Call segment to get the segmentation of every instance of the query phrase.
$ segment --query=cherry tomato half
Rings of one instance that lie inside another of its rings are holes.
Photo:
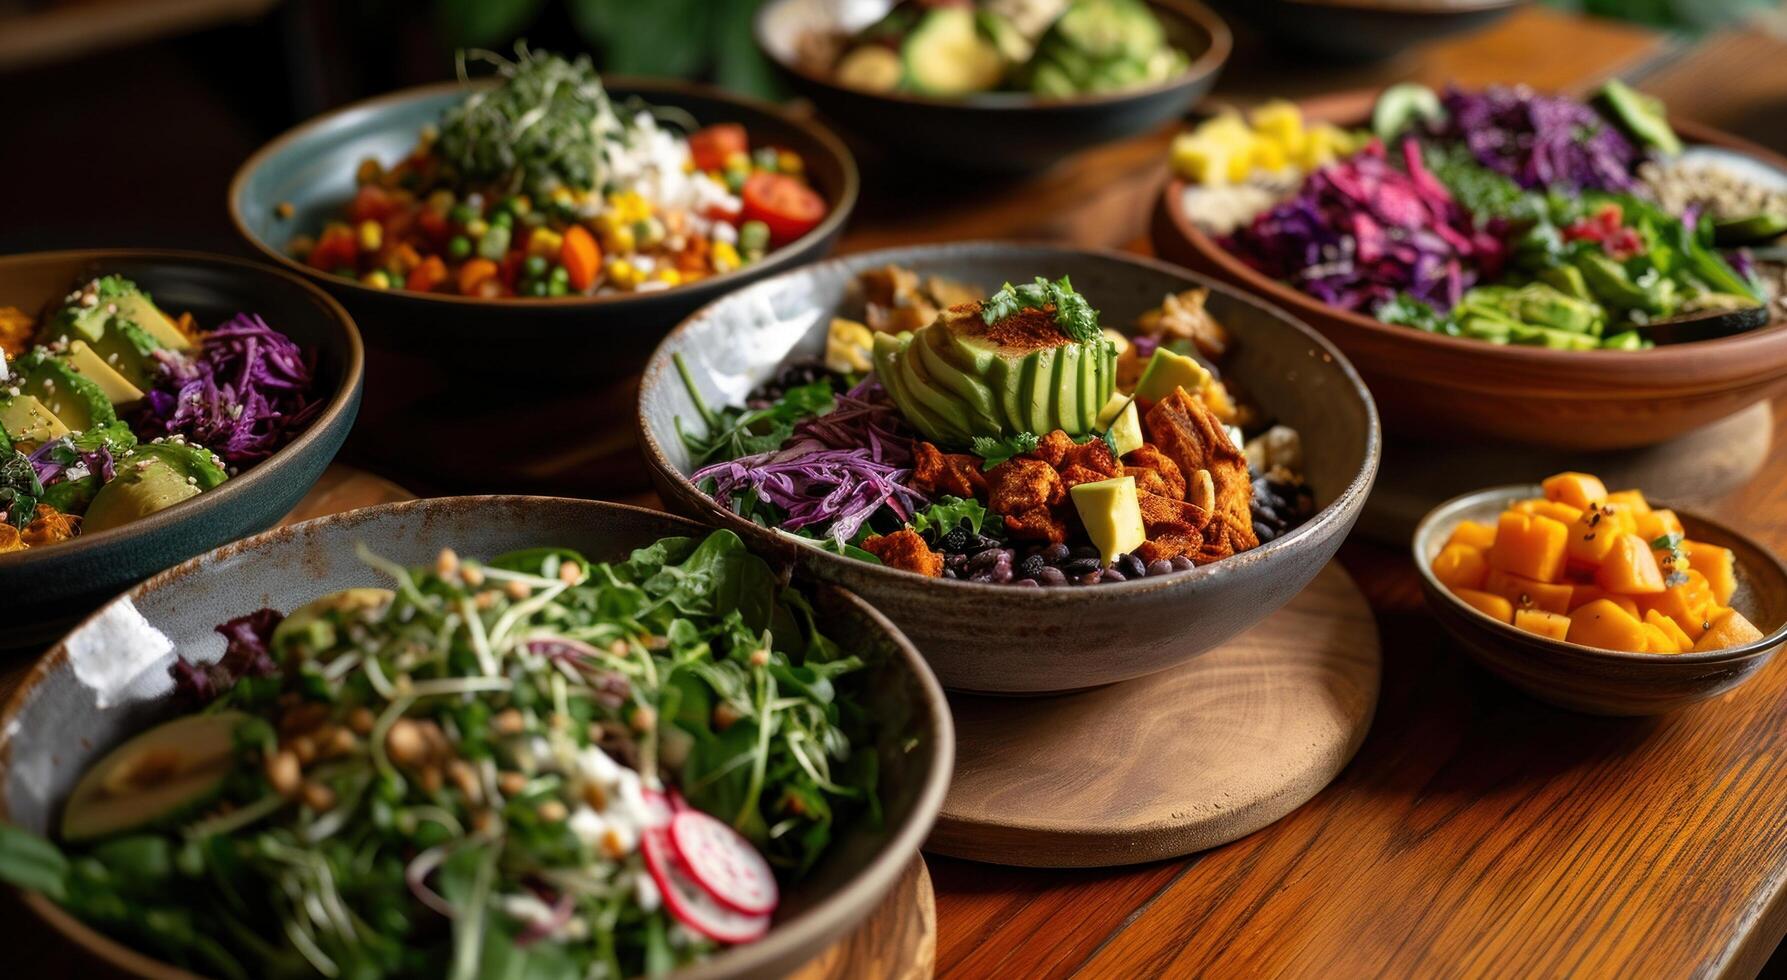
[[[779,174],[757,173],[748,178],[742,189],[743,220],[761,220],[768,226],[772,243],[778,245],[798,238],[817,226],[826,215],[826,203],[820,195],[793,177]]]
[[[724,169],[727,157],[732,153],[748,153],[748,137],[743,124],[725,123],[710,126],[699,130],[689,136],[688,140],[693,162],[698,169],[706,171]]]

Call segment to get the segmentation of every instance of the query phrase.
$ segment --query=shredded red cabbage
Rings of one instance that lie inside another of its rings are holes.
[[[207,664],[195,664],[178,655],[168,671],[175,681],[175,696],[191,706],[203,706],[225,693],[244,676],[269,676],[278,670],[269,646],[273,631],[285,617],[281,612],[264,608],[221,624],[216,629],[226,640],[225,652],[218,662]]]
[[[161,352],[163,374],[158,387],[147,394],[147,408],[141,421],[143,438],[177,434],[208,448],[232,466],[251,463],[271,456],[307,424],[321,408],[308,394],[313,382],[313,363],[295,343],[267,325],[258,315],[240,314],[205,337],[198,356],[188,359]]]
[[[853,539],[866,522],[885,505],[903,522],[928,501],[926,497],[905,484],[910,475],[912,433],[878,382],[870,378],[836,399],[834,411],[800,422],[783,446],[773,451],[717,463],[696,471],[691,478],[697,485],[710,485],[713,498],[737,510],[749,494],[780,509],[787,515],[780,526],[792,530],[814,528],[842,544]]]
[[[1571,189],[1627,191],[1636,185],[1632,172],[1640,156],[1638,148],[1618,129],[1587,104],[1566,96],[1541,95],[1526,87],[1491,86],[1471,93],[1450,85],[1442,100],[1448,115],[1435,134],[1463,142],[1481,164],[1510,178],[1529,190],[1555,186]]]
[[[115,478],[115,461],[108,445],[102,443],[90,452],[80,451],[67,436],[46,443],[36,449],[29,458],[41,484],[47,487],[76,477],[69,474],[78,465],[84,465],[87,475],[97,476],[102,484]]]
[[[1403,170],[1392,165],[1381,142],[1374,141],[1358,153],[1311,173],[1296,196],[1262,213],[1223,244],[1263,273],[1289,282],[1331,305],[1368,314],[1403,292],[1444,311],[1481,277],[1491,277],[1500,269],[1506,250],[1500,238],[1475,226],[1470,215],[1426,168],[1418,140],[1403,141]]]

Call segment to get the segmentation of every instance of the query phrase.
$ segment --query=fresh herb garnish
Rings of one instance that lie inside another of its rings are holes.
[[[1683,545],[1684,535],[1677,533],[1667,533],[1652,540],[1649,545],[1655,551],[1668,552],[1659,562],[1665,574],[1665,587],[1672,587],[1685,584],[1689,581],[1687,574],[1679,567],[1688,559]]]
[[[716,412],[705,404],[679,352],[674,357],[674,363],[706,428],[705,436],[695,436],[684,429],[680,415],[675,422],[678,434],[691,455],[694,468],[778,449],[801,420],[830,412],[834,405],[831,381],[825,378],[788,389],[770,406],[760,409],[725,408]]]
[[[1683,535],[1676,533],[1668,533],[1653,539],[1650,543],[1652,550],[1669,551],[1676,551],[1684,539]]]
[[[1028,432],[1021,432],[1005,437],[975,436],[972,440],[972,453],[983,458],[983,470],[989,470],[1015,456],[1034,451],[1040,442],[1036,434]]]
[[[996,293],[984,301],[981,313],[984,323],[994,324],[1027,309],[1043,309],[1053,305],[1055,319],[1063,334],[1077,342],[1086,343],[1098,338],[1101,332],[1097,311],[1092,308],[1084,296],[1073,289],[1069,277],[1065,276],[1053,283],[1038,275],[1032,283],[1016,286],[1008,282]]]
[[[36,506],[45,491],[30,460],[24,453],[14,450],[5,458],[0,460],[0,519],[20,530],[25,529],[34,518]]]
[[[990,525],[1002,525],[1002,519],[997,515],[989,515],[984,506],[977,499],[946,495],[913,516],[910,526],[913,531],[922,534],[933,532],[940,535],[960,527],[965,522],[974,533],[979,534]]]

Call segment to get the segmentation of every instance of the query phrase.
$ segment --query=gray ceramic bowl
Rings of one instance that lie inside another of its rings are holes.
[[[653,356],[641,384],[639,422],[651,475],[664,501],[675,510],[729,528],[789,557],[817,577],[845,585],[875,605],[911,636],[948,688],[989,693],[1053,693],[1111,683],[1173,667],[1249,628],[1300,592],[1332,556],[1358,516],[1378,468],[1380,434],[1374,406],[1350,364],[1328,342],[1280,311],[1174,267],[1131,255],[1009,243],[967,243],[890,249],[828,261],[744,289],[700,311],[671,333]],[[675,431],[676,417],[693,418],[693,406],[671,360],[681,352],[710,405],[735,404],[789,356],[819,357],[832,312],[842,306],[858,271],[891,263],[995,289],[1003,282],[1069,275],[1112,327],[1125,329],[1167,294],[1202,285],[1211,289],[1209,308],[1236,340],[1222,367],[1269,416],[1300,430],[1319,512],[1301,528],[1253,551],[1175,575],[1096,587],[1036,590],[927,577],[819,551],[723,509],[689,482],[690,459]]]
[[[15,306],[33,314],[65,296],[72,286],[97,275],[116,273],[140,283],[171,316],[190,310],[204,326],[214,326],[238,312],[254,312],[317,356],[317,396],[324,406],[309,428],[278,453],[213,490],[131,524],[51,546],[0,555],[0,650],[41,647],[101,602],[153,572],[237,538],[272,526],[298,503],[334,457],[355,420],[360,401],[363,359],[360,337],[350,316],[322,291],[287,273],[236,259],[182,252],[135,250],[86,250],[0,257],[0,306]]]
[[[1719,694],[1737,686],[1768,662],[1787,639],[1787,570],[1769,550],[1745,536],[1691,512],[1675,509],[1689,538],[1732,549],[1736,558],[1738,587],[1731,604],[1766,634],[1763,639],[1742,646],[1704,653],[1644,654],[1605,650],[1534,635],[1498,621],[1463,603],[1435,578],[1429,566],[1455,528],[1466,519],[1492,523],[1512,500],[1543,495],[1538,485],[1512,485],[1481,490],[1444,503],[1427,515],[1414,532],[1412,552],[1428,605],[1443,626],[1478,664],[1535,698],[1568,709],[1602,715],[1646,715],[1666,712]]]
[[[98,705],[92,644],[106,623],[132,608],[171,640],[178,651],[219,651],[216,623],[264,605],[287,610],[333,590],[388,582],[354,556],[357,542],[403,565],[428,564],[444,545],[466,555],[486,557],[529,546],[569,546],[596,560],[614,560],[663,536],[705,533],[699,525],[660,513],[618,504],[538,497],[461,497],[413,501],[370,508],[281,528],[219,549],[151,578],[94,615],[46,655],[21,684],[0,717],[0,818],[39,832],[51,825],[60,803],[87,766],[124,738],[176,712],[167,697],[166,657],[134,665],[129,693],[108,707]],[[785,976],[871,913],[917,852],[941,805],[953,765],[953,729],[941,688],[911,644],[872,607],[841,589],[823,585],[815,595],[821,621],[832,636],[877,664],[867,686],[870,715],[878,720],[883,828],[851,827],[840,835],[812,874],[787,892],[767,938],[676,974],[677,979]],[[97,934],[40,896],[28,895],[25,902],[57,932],[100,961],[135,977],[187,977]],[[130,655],[112,645],[100,650],[117,658]]]
[[[550,463],[567,450],[562,420],[576,417],[600,428],[600,420],[620,413],[620,434],[631,403],[623,388],[667,330],[694,309],[738,286],[829,254],[858,198],[859,178],[850,154],[829,130],[774,105],[678,81],[607,78],[610,94],[686,111],[700,123],[740,122],[754,137],[798,152],[831,210],[817,228],[754,265],[685,286],[655,292],[547,299],[494,299],[377,289],[311,268],[287,255],[288,242],[299,233],[314,234],[354,196],[356,166],[368,155],[389,163],[413,149],[419,130],[465,96],[466,88],[455,82],[408,89],[350,105],[310,121],[270,142],[241,166],[229,190],[227,207],[240,234],[267,258],[321,285],[350,309],[367,339],[369,380],[366,418],[351,447],[357,454],[412,474],[461,488],[489,489],[565,485]],[[494,479],[489,459],[460,451],[467,439],[499,441],[505,446],[502,479]],[[281,203],[293,205],[289,219],[278,216]]]
[[[959,100],[902,93],[872,93],[845,87],[801,64],[795,53],[801,38],[811,31],[857,30],[874,22],[894,5],[890,0],[770,0],[759,8],[754,27],[758,46],[796,89],[813,101],[825,115],[895,154],[923,158],[961,171],[1020,172],[1040,169],[1081,150],[1151,131],[1183,115],[1209,91],[1230,52],[1233,39],[1224,21],[1197,0],[1148,0],[1173,43],[1192,58],[1187,70],[1168,81],[1128,91],[1047,101],[1024,93],[988,93]]]

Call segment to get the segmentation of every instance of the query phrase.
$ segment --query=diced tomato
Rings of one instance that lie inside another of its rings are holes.
[[[1643,239],[1639,232],[1632,228],[1621,228],[1602,241],[1604,250],[1613,258],[1623,261],[1631,258],[1645,251]]]
[[[308,257],[310,266],[327,271],[332,271],[340,267],[354,265],[358,254],[358,243],[354,231],[343,226],[336,225],[326,228]]]
[[[744,125],[733,123],[724,123],[710,126],[692,133],[688,139],[693,161],[698,170],[719,170],[724,168],[726,159],[730,154],[748,152],[748,138]]]
[[[421,261],[409,274],[405,285],[408,290],[426,292],[432,291],[447,279],[449,274],[444,262],[439,256],[430,255]]]
[[[526,258],[526,253],[519,250],[511,250],[504,257],[501,263],[500,277],[502,284],[512,290],[520,277],[521,268]]]
[[[356,196],[347,209],[347,216],[356,223],[366,220],[381,221],[390,215],[395,207],[387,191],[378,185],[368,184],[360,187]]]
[[[430,241],[438,245],[442,243],[449,237],[450,227],[447,216],[430,208],[422,208],[416,218],[416,226]]]
[[[782,174],[758,173],[748,178],[742,190],[744,220],[761,220],[768,226],[772,243],[778,245],[798,238],[817,226],[826,215],[826,203],[820,195],[795,178]]]

